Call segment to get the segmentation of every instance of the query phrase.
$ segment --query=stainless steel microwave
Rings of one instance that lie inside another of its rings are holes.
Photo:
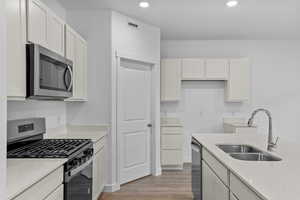
[[[62,56],[51,51],[39,45],[35,44],[27,44],[26,48],[27,54],[27,98],[33,99],[56,100],[62,100],[68,98],[72,96],[73,86],[73,65],[72,61],[68,60]]]

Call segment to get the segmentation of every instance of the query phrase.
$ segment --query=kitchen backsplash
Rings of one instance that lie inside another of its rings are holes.
[[[66,104],[65,102],[55,101],[40,101],[28,100],[23,102],[21,101],[12,101],[8,102],[7,114],[8,120],[19,119],[37,117],[45,117],[46,119],[46,127],[47,129],[51,128],[55,128],[66,124]]]

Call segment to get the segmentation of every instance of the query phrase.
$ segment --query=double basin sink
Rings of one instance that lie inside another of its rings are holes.
[[[248,161],[281,161],[282,159],[278,157],[272,155],[266,152],[256,148],[249,145],[234,145],[222,144],[217,146],[226,153],[228,153],[231,157],[239,160]]]

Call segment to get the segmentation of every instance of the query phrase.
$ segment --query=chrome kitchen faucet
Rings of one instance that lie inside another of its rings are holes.
[[[264,112],[268,117],[269,122],[268,139],[268,143],[267,147],[268,151],[272,151],[275,147],[276,149],[277,143],[279,138],[277,137],[275,142],[273,142],[272,125],[272,119],[271,112],[265,109],[256,109],[252,114],[248,122],[248,126],[251,127],[253,125],[253,121],[255,116],[258,112]]]

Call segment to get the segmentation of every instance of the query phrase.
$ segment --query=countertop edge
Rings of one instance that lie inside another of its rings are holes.
[[[56,160],[61,160],[54,169],[49,170],[43,175],[36,178],[31,181],[26,185],[23,186],[25,187],[20,187],[20,189],[15,191],[16,192],[7,195],[8,200],[11,200],[17,197],[36,184],[59,168],[64,165],[67,161],[67,159],[58,159]],[[13,160],[12,158],[11,160]]]
[[[192,134],[192,138],[199,142],[207,151],[223,165],[232,173],[240,179],[243,183],[249,187],[249,189],[250,189],[257,194],[257,196],[263,200],[269,200],[258,190],[252,185],[244,178],[236,172],[236,170],[229,166],[225,163],[218,157],[202,142],[198,140],[193,136],[196,134]]]

